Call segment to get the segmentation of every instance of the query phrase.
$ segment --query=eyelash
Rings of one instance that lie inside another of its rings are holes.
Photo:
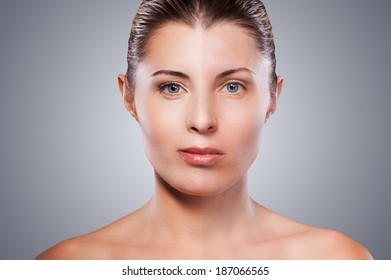
[[[172,81],[168,82],[166,82],[159,85],[157,89],[162,95],[165,91],[170,95],[175,95],[179,93],[175,93],[169,92],[167,90],[167,86],[174,85],[178,87],[179,87],[179,91],[184,90],[184,88],[180,83]],[[225,83],[222,88],[226,90],[228,92],[233,95],[237,93],[238,92],[229,92],[229,89],[228,91],[227,86],[231,84],[235,84],[242,88],[237,91],[239,92],[246,89],[246,86],[240,82],[236,81],[229,81]]]
[[[159,92],[162,93],[165,91],[166,91],[166,87],[172,85],[178,86],[179,88],[183,90],[184,89],[182,85],[176,82],[170,81],[171,82],[166,82],[162,84],[161,83],[158,87]],[[169,94],[173,95],[176,93],[170,93]]]
[[[228,82],[224,84],[223,89],[227,89],[225,90],[229,92],[227,88],[227,86],[231,84],[235,84],[239,86],[240,87],[242,88],[237,91],[239,92],[243,90],[246,90],[246,86],[242,83],[237,81],[228,81]],[[230,91],[230,94],[234,94],[238,92],[232,93]]]

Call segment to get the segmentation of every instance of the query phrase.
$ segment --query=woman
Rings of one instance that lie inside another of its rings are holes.
[[[146,153],[154,169],[155,181],[155,196],[139,210],[95,232],[65,241],[42,253],[37,259],[370,259],[371,255],[363,246],[336,231],[306,226],[283,217],[265,208],[249,198],[247,188],[247,171],[257,155],[263,126],[275,111],[277,102],[282,90],[283,78],[275,74],[275,50],[271,26],[262,2],[258,0],[151,0],[143,1],[134,20],[129,41],[127,74],[118,76],[119,86],[127,109],[139,124],[143,134]]]

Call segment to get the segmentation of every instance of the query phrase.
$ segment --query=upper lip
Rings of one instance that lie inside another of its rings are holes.
[[[214,148],[208,147],[190,147],[188,148],[180,149],[181,152],[189,153],[194,154],[213,154],[220,155],[224,154],[224,153]]]

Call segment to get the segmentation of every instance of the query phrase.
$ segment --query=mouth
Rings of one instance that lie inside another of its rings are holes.
[[[179,153],[182,159],[186,162],[191,165],[198,166],[211,166],[215,165],[223,158],[224,154],[220,151],[216,149],[212,148],[208,148],[190,147],[192,148],[188,148],[179,150]]]

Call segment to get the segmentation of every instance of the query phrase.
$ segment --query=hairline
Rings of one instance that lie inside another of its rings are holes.
[[[205,31],[207,31],[219,25],[230,24],[235,25],[240,28],[245,32],[252,38],[254,42],[254,46],[256,46],[258,51],[260,55],[260,60],[269,64],[272,64],[269,58],[264,56],[263,52],[261,50],[259,45],[258,47],[257,39],[255,38],[256,34],[249,29],[251,28],[246,27],[244,22],[240,20],[234,19],[221,19],[211,22],[207,24],[202,19],[202,15],[195,20],[186,22],[185,20],[181,20],[169,19],[165,21],[158,27],[152,30],[148,39],[145,43],[144,50],[140,58],[134,71],[134,91],[135,87],[135,82],[136,73],[138,68],[137,66],[145,60],[148,56],[148,49],[151,43],[154,39],[157,33],[168,26],[173,24],[179,26],[183,26],[188,27],[191,29],[195,29],[200,28]],[[268,64],[268,69],[270,66]]]

